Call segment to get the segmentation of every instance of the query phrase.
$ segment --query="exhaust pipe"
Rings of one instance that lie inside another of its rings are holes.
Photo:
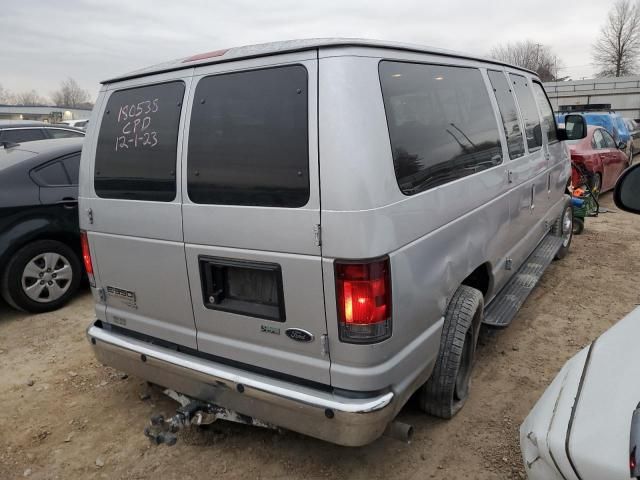
[[[402,422],[394,421],[389,423],[382,435],[399,440],[405,443],[410,443],[414,432],[413,426]]]

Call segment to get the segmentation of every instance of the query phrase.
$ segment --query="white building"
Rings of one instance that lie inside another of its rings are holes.
[[[88,119],[91,113],[91,109],[69,108],[50,106],[35,106],[13,105],[0,105],[0,119],[7,120],[35,120],[54,123],[66,120],[75,120]]]
[[[602,78],[575,81],[555,82],[544,83],[544,87],[555,111],[561,110],[568,105],[610,105],[611,109],[619,113],[624,117],[633,118],[640,118],[640,76],[630,76],[626,77]]]

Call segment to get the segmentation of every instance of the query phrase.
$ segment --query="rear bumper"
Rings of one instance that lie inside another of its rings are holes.
[[[125,336],[92,324],[87,330],[87,336],[98,360],[102,363],[151,382],[201,400],[207,401],[278,426],[334,443],[347,446],[359,446],[367,444],[380,437],[397,412],[393,392],[371,395],[344,396],[303,386],[206,360]]]

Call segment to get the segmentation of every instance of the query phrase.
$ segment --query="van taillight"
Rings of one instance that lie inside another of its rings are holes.
[[[80,236],[82,255],[85,269],[91,286],[95,288],[95,281],[93,268],[88,239],[86,231],[81,231]]]
[[[389,257],[366,262],[335,261],[336,298],[340,341],[350,343],[373,343],[381,341],[390,337],[392,329],[391,282]]]

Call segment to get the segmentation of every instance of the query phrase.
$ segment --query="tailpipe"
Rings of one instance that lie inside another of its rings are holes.
[[[414,429],[412,425],[397,421],[394,421],[388,424],[382,435],[399,440],[405,443],[410,443],[413,436]]]

